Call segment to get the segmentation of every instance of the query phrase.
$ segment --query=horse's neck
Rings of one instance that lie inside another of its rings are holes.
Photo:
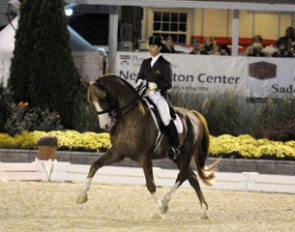
[[[138,97],[138,96],[135,95],[135,93],[124,93],[123,95],[119,95],[117,96],[119,108],[123,108],[127,106],[131,105],[137,101]]]
[[[128,98],[130,99],[125,99],[125,101],[122,101],[120,107],[123,107],[129,104],[129,106],[123,109],[121,113],[124,114],[125,114],[123,118],[121,118],[125,120],[120,120],[120,123],[122,123],[122,125],[130,126],[130,122],[134,123],[139,122],[139,124],[142,123],[143,118],[145,118],[149,112],[148,108],[147,107],[144,102],[141,101],[136,99],[137,98]]]

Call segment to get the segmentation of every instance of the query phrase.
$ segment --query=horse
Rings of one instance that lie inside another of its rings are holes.
[[[208,205],[202,192],[196,175],[190,165],[192,159],[195,163],[197,173],[200,179],[207,185],[212,185],[215,177],[215,171],[216,163],[206,167],[205,163],[209,150],[209,130],[205,119],[199,112],[179,107],[175,107],[176,112],[183,124],[183,131],[180,135],[181,153],[173,162],[177,165],[179,172],[174,185],[160,201],[156,193],[156,186],[154,181],[152,165],[152,159],[159,159],[166,158],[169,146],[169,141],[165,135],[155,150],[155,141],[158,133],[158,129],[153,120],[151,113],[142,98],[134,88],[125,80],[115,75],[106,75],[97,79],[96,82],[87,83],[88,91],[88,96],[91,101],[98,103],[102,110],[97,113],[109,113],[113,119],[114,125],[110,131],[110,137],[112,146],[108,151],[92,164],[84,184],[83,190],[77,198],[77,203],[81,204],[87,201],[87,194],[90,188],[91,182],[97,170],[102,167],[122,160],[127,157],[139,163],[143,169],[146,182],[146,187],[151,194],[156,206],[156,211],[154,215],[161,218],[161,214],[167,213],[168,209],[168,203],[175,192],[187,179],[195,191],[200,202],[201,208],[201,218],[209,218],[208,211]]]

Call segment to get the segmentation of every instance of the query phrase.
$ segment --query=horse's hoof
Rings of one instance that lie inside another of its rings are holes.
[[[207,206],[202,206],[202,210],[201,219],[205,219],[205,220],[209,219],[208,208]]]
[[[210,219],[210,218],[207,212],[206,212],[202,214],[201,217],[202,220],[206,220]]]
[[[152,219],[158,220],[163,218],[162,217],[159,213],[155,213],[152,217]]]
[[[87,199],[87,195],[79,195],[76,202],[79,204],[83,204],[83,203],[87,202],[88,198]]]
[[[163,214],[167,213],[168,209],[168,205],[162,205],[161,209],[160,210],[162,214]]]
[[[201,219],[203,220],[207,220],[211,218],[207,215],[201,215]]]

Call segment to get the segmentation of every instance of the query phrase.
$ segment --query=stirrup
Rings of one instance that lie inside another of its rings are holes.
[[[171,146],[168,151],[168,157],[173,160],[177,160],[176,159],[180,154],[180,149],[177,147],[173,147]]]

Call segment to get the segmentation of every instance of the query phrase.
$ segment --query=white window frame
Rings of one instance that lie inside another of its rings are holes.
[[[191,38],[191,26],[192,10],[184,9],[172,9],[154,8],[150,8],[148,12],[148,19],[149,17],[148,24],[148,29],[149,35],[153,35],[153,33],[169,34],[173,35],[174,34],[181,35],[185,35],[186,36],[186,40],[185,42],[186,44],[190,44]],[[184,13],[187,15],[186,30],[185,32],[181,31],[176,32],[174,31],[164,31],[160,30],[156,31],[153,30],[154,20],[154,12],[174,13]],[[175,44],[177,44],[176,40],[175,42],[174,40]]]

